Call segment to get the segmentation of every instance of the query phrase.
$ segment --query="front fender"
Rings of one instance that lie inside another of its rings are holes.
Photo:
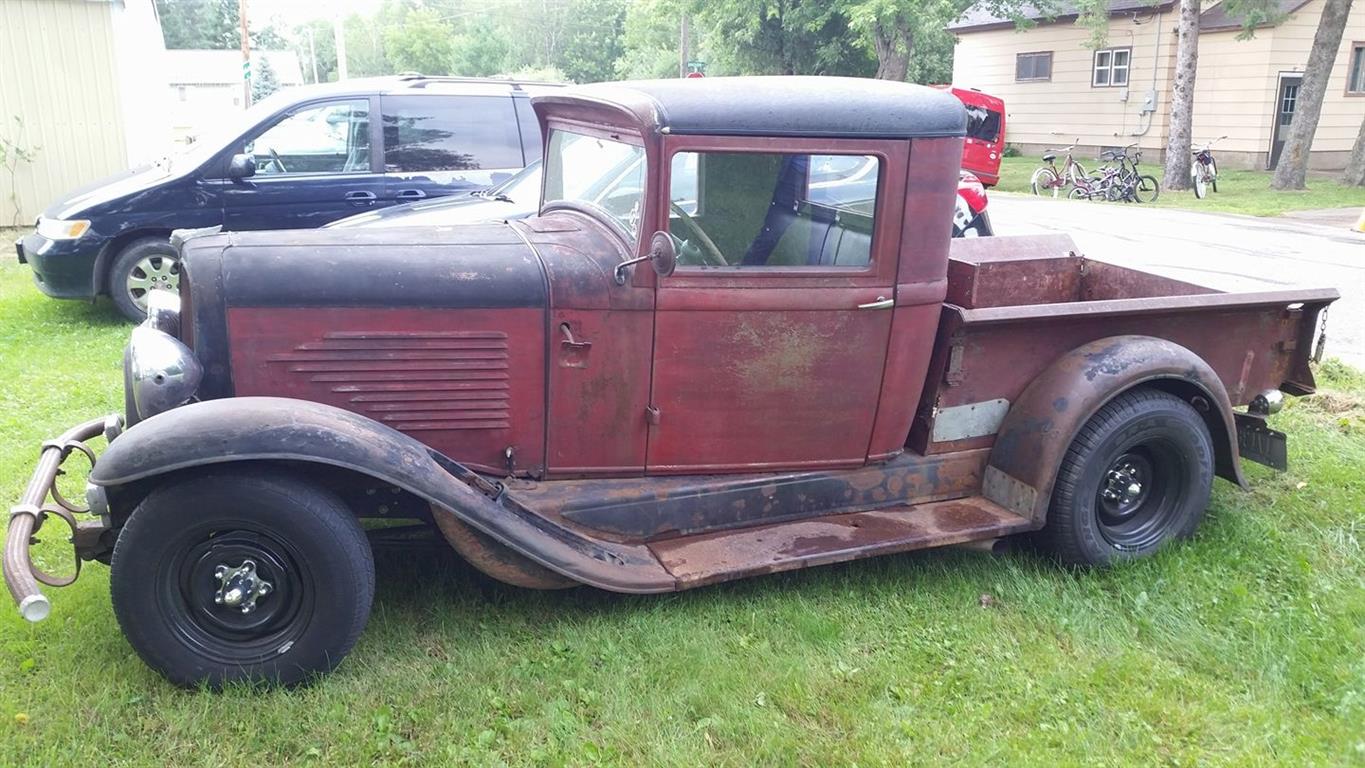
[[[1169,341],[1153,337],[1132,335],[1103,338],[1086,344],[1062,356],[1035,378],[1014,402],[999,429],[983,478],[983,494],[993,501],[1031,519],[1040,527],[1044,524],[1053,485],[1063,456],[1081,427],[1106,403],[1124,392],[1139,386],[1161,388],[1190,402],[1206,421],[1215,447],[1215,469],[1219,476],[1246,487],[1240,466],[1232,404],[1224,386],[1212,368],[1191,350]]]
[[[245,461],[291,461],[339,467],[394,485],[430,502],[437,514],[448,513],[529,559],[574,580],[608,590],[624,592],[660,592],[675,589],[675,582],[645,547],[602,543],[590,540],[527,509],[502,492],[502,488],[404,434],[358,414],[314,402],[282,398],[244,397],[221,399],[187,405],[153,417],[134,426],[111,443],[92,470],[90,482],[112,490],[186,469]]]

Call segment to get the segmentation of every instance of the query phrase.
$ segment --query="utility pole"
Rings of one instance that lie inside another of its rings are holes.
[[[243,103],[244,108],[249,108],[251,104],[251,81],[250,44],[248,31],[247,0],[238,0],[240,28],[240,36],[242,60],[243,90],[244,88]]]
[[[688,73],[688,62],[690,58],[690,25],[688,16],[684,14],[681,19],[679,63],[679,77],[686,77]]]
[[[314,38],[314,30],[310,23],[308,30],[310,60],[312,72],[313,82],[316,85],[319,81]]]
[[[339,11],[334,18],[335,49],[336,51],[337,61],[338,81],[343,81],[348,79],[348,73],[344,26],[344,21]]]

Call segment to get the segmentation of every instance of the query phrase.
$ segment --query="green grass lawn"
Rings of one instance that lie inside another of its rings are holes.
[[[811,765],[1365,765],[1365,376],[1331,363],[1320,372],[1328,395],[1292,402],[1274,423],[1291,434],[1291,472],[1280,475],[1252,465],[1249,493],[1218,481],[1208,520],[1196,538],[1147,561],[1098,572],[1072,572],[1025,553],[998,557],[959,550],[928,552],[779,575],[668,596],[629,597],[586,589],[539,594],[493,584],[438,551],[379,555],[379,590],[369,628],[343,667],[312,687],[291,691],[186,692],[171,687],[143,665],[119,633],[109,605],[107,568],[96,564],[71,588],[53,591],[54,615],[41,625],[26,625],[6,601],[0,607],[0,765],[147,764],[243,766],[288,764]],[[111,307],[49,301],[32,290],[28,272],[11,261],[0,266],[0,494],[12,504],[30,471],[39,443],[73,422],[119,407],[119,353],[128,331]]]
[[[1351,187],[1340,185],[1334,175],[1330,177],[1310,176],[1307,189],[1302,191],[1276,191],[1269,188],[1270,172],[1260,171],[1220,170],[1217,193],[1211,191],[1203,200],[1195,198],[1193,191],[1168,191],[1163,186],[1155,206],[1160,207],[1263,216],[1275,216],[1289,211],[1348,207],[1365,208],[1365,187]],[[1033,172],[1043,165],[1039,156],[1007,157],[1002,162],[1001,179],[997,189],[1008,192],[1031,193],[1030,182]],[[1141,171],[1163,180],[1163,167],[1150,163],[1140,166]],[[1077,160],[1092,171],[1101,164],[1090,157],[1078,156]],[[1058,157],[1058,170],[1065,158]]]

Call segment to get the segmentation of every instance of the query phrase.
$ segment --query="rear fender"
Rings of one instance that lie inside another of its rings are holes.
[[[140,422],[113,441],[97,462],[89,480],[106,489],[111,502],[118,503],[119,489],[154,487],[156,479],[187,469],[243,462],[277,461],[300,462],[344,469],[396,486],[432,503],[433,515],[448,514],[536,563],[578,582],[618,592],[660,592],[675,589],[675,583],[644,547],[596,542],[538,515],[509,498],[499,483],[486,479],[406,435],[360,415],[318,403],[284,398],[246,397],[215,400],[183,406]]]
[[[1191,350],[1172,342],[1152,337],[1131,335],[1110,337],[1090,342],[1062,356],[1035,378],[1014,403],[1000,426],[983,478],[983,494],[995,502],[1033,520],[1037,527],[1044,525],[1051,492],[1061,461],[1079,430],[1101,407],[1118,395],[1138,387],[1158,388],[1190,402],[1205,420],[1214,443],[1216,474],[1245,488],[1239,460],[1232,406],[1226,389],[1211,367]]]

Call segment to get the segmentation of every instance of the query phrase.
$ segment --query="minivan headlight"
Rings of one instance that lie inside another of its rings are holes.
[[[90,221],[77,219],[69,220],[40,218],[37,225],[37,233],[50,240],[71,240],[79,238],[87,232],[90,226]]]

